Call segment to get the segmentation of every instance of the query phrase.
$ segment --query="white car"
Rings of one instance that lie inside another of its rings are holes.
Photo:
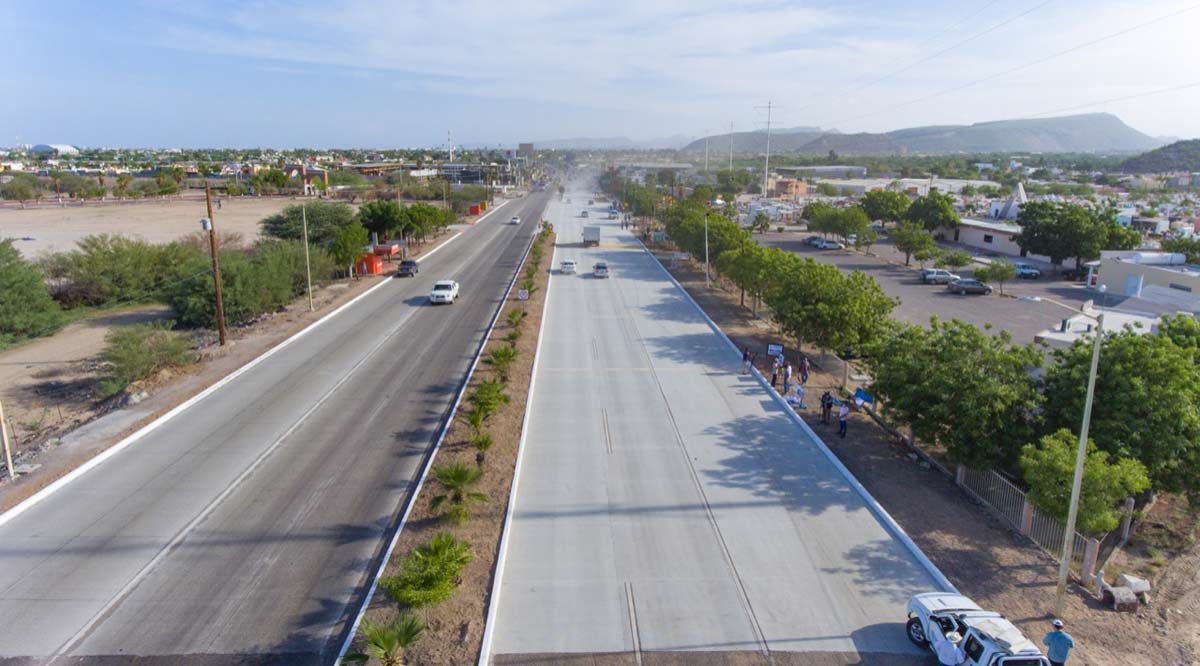
[[[593,276],[596,278],[608,278],[610,275],[610,271],[606,262],[601,261],[594,264],[593,269]]]
[[[828,239],[823,239],[815,244],[816,249],[825,250],[835,249],[840,250],[845,248],[844,244],[840,242]]]
[[[519,216],[512,216],[508,223],[511,225],[518,225],[522,222],[521,221]]]
[[[962,666],[1049,666],[1049,662],[1036,645],[1022,634],[1019,629],[1001,614],[984,610],[968,598],[957,594],[935,592],[915,595],[908,603],[907,637],[916,645],[934,650],[937,642],[943,640],[947,633],[956,632],[963,638],[959,645],[967,656]]]
[[[576,274],[577,270],[577,265],[575,261],[570,260],[566,260],[561,263],[560,268],[560,272],[565,275],[570,274]]]
[[[434,284],[430,297],[430,303],[435,304],[453,304],[458,297],[460,286],[456,281],[450,280],[440,280]]]

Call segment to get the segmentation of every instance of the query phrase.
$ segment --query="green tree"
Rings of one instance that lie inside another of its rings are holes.
[[[873,279],[858,270],[846,275],[838,267],[790,254],[774,263],[774,273],[766,290],[765,300],[784,331],[800,340],[845,354],[856,354],[876,341],[885,328],[888,316],[898,301],[888,297]]]
[[[905,266],[909,265],[912,255],[924,251],[930,251],[936,248],[936,243],[931,235],[921,224],[912,222],[904,222],[891,233],[891,239],[898,250],[905,253]]]
[[[755,216],[752,225],[752,229],[760,233],[764,233],[770,228],[770,217],[764,212],[760,211]]]
[[[30,338],[48,335],[60,329],[64,323],[62,311],[49,294],[41,272],[36,265],[24,260],[11,239],[0,240],[0,348]]]
[[[902,219],[910,204],[910,200],[906,194],[889,190],[872,190],[864,195],[860,204],[871,220],[898,221]]]
[[[816,189],[818,194],[823,196],[834,197],[838,196],[840,192],[839,188],[834,184],[826,182],[817,183]]]
[[[329,251],[335,262],[340,267],[349,269],[362,253],[369,240],[369,232],[362,224],[355,222],[337,229],[335,238]]]
[[[1128,330],[1108,334],[1102,343],[1095,387],[1096,401],[1091,415],[1090,434],[1099,449],[1115,457],[1138,459],[1148,470],[1154,489],[1200,496],[1200,368],[1195,347],[1180,346],[1190,338],[1185,329],[1175,321],[1168,325],[1166,334],[1149,334]],[[1054,352],[1055,363],[1047,369],[1044,392],[1053,399],[1047,401],[1044,416],[1046,427],[1051,431],[1062,428],[1075,429],[1081,422],[1092,353],[1093,340],[1083,339],[1066,349]]]
[[[919,197],[912,201],[904,213],[903,220],[919,224],[927,230],[932,231],[943,228],[950,228],[958,226],[961,221],[953,206],[953,198],[946,194],[936,192],[932,192],[927,195]]]
[[[281,212],[268,217],[259,222],[264,235],[285,239],[298,240],[303,238],[302,214],[306,214],[307,218],[309,239],[312,244],[324,247],[331,247],[338,235],[338,230],[356,223],[356,213],[350,205],[338,202],[314,201],[305,204],[288,206]]]
[[[163,369],[187,365],[195,361],[196,356],[192,349],[193,339],[190,334],[171,330],[172,322],[156,322],[152,323],[113,327],[105,336],[106,345],[100,356],[105,364],[104,376],[99,385],[101,397],[108,397],[123,391],[130,383],[144,379]]]
[[[1061,264],[1066,258],[1074,258],[1077,270],[1084,261],[1098,258],[1102,250],[1132,249],[1141,244],[1140,233],[1117,224],[1113,208],[1094,210],[1076,204],[1036,201],[1023,204],[1017,219],[1023,230],[1015,239],[1019,246],[1027,252],[1049,256],[1054,264]]]
[[[398,234],[404,236],[412,223],[405,209],[394,201],[377,200],[361,205],[358,214],[360,222],[369,232],[377,234],[379,238],[391,238]]]
[[[975,270],[974,274],[976,278],[986,283],[996,283],[1000,290],[1002,296],[1004,293],[1004,283],[1016,277],[1016,268],[1011,262],[1004,260],[997,260],[988,265],[984,266]]]
[[[460,462],[452,462],[433,469],[435,479],[443,491],[431,498],[430,509],[436,511],[443,505],[447,505],[446,516],[460,525],[468,515],[472,504],[487,502],[487,496],[483,493],[472,490],[478,483],[483,473],[482,469],[465,465]]]
[[[969,265],[972,261],[971,255],[967,251],[954,249],[940,253],[936,260],[935,265],[942,268],[957,269]]]
[[[365,644],[367,652],[350,654],[342,660],[348,663],[365,663],[371,658],[377,659],[385,666],[402,666],[402,652],[419,639],[425,628],[424,621],[414,613],[408,612],[389,623],[375,621],[368,617],[363,619],[359,632]]]
[[[862,249],[869,254],[870,247],[878,240],[879,236],[877,232],[868,226],[857,234],[854,245],[858,249]]]
[[[1161,241],[1161,245],[1164,252],[1184,254],[1188,263],[1200,263],[1200,238],[1189,237]]]
[[[1034,415],[1042,400],[1030,370],[1040,366],[1043,357],[1033,345],[1014,345],[1006,330],[995,335],[959,320],[942,322],[933,317],[929,329],[904,325],[872,349],[868,361],[874,378],[873,391],[885,412],[912,427],[916,439],[944,448],[953,461],[981,467],[1010,466],[1023,445],[1034,438]]]
[[[1142,492],[1150,483],[1145,466],[1135,460],[1119,458],[1109,463],[1109,454],[1096,448],[1094,441],[1088,440],[1077,515],[1077,528],[1086,533],[1097,534],[1109,532],[1118,526],[1120,517],[1117,505],[1122,498]],[[1076,435],[1066,429],[1060,429],[1041,438],[1040,444],[1028,444],[1021,450],[1020,463],[1024,477],[1030,488],[1029,496],[1034,505],[1050,516],[1065,520],[1068,514],[1078,445]]]

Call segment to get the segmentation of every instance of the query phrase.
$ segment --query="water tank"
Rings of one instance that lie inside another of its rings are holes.
[[[1186,263],[1186,255],[1178,253],[1152,252],[1137,252],[1132,256],[1134,263],[1149,265],[1181,265]]]

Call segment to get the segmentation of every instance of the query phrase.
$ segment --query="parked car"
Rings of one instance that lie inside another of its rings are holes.
[[[588,201],[588,205],[594,205],[594,203],[595,203],[593,199],[589,199]]]
[[[580,212],[580,217],[586,218],[589,217],[588,210],[584,210]]]
[[[610,271],[606,262],[600,261],[602,262],[596,262],[593,267],[593,276],[596,278],[608,278],[610,275]]]
[[[814,246],[818,249],[823,250],[837,249],[839,250],[845,248],[845,244],[840,242],[828,239],[823,239]]]
[[[419,265],[417,261],[413,260],[402,260],[399,265],[396,273],[396,277],[411,277],[417,275],[419,272]]]
[[[571,275],[576,274],[577,270],[577,265],[575,261],[570,260],[566,260],[561,262],[560,267],[560,271],[562,274]]]
[[[519,216],[512,216],[508,223],[511,225],[518,225],[522,222]]]
[[[994,291],[992,287],[976,279],[961,278],[950,282],[947,286],[947,290],[959,294],[976,294],[989,295]]]
[[[845,237],[845,243],[848,245],[856,245],[858,240],[856,234],[852,234]]]
[[[1013,264],[1018,278],[1027,279],[1036,279],[1042,276],[1041,270],[1027,263],[1018,263]]]
[[[934,650],[937,644],[951,631],[963,637],[959,645],[965,653],[964,666],[1049,666],[1049,662],[1037,646],[1022,634],[1020,630],[1001,614],[984,610],[967,597],[956,594],[935,592],[914,595],[907,604],[906,636],[917,646]]]
[[[952,273],[947,270],[938,268],[927,268],[921,270],[921,277],[923,282],[927,284],[947,284],[960,279],[959,275]]]
[[[459,295],[459,285],[456,281],[450,280],[440,280],[434,284],[430,297],[431,304],[453,304]]]
[[[803,243],[813,247],[817,247],[824,239],[820,236],[809,236],[803,240]]]

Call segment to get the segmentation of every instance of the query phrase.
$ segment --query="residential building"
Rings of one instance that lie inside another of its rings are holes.
[[[780,179],[775,182],[774,191],[774,196],[792,198],[808,195],[808,185],[804,180],[790,179]]]
[[[1187,263],[1185,255],[1165,252],[1106,252],[1101,256],[1097,281],[1097,288],[1103,288],[1108,295],[1141,299],[1151,302],[1170,306],[1181,311],[1200,312],[1200,266]]]

